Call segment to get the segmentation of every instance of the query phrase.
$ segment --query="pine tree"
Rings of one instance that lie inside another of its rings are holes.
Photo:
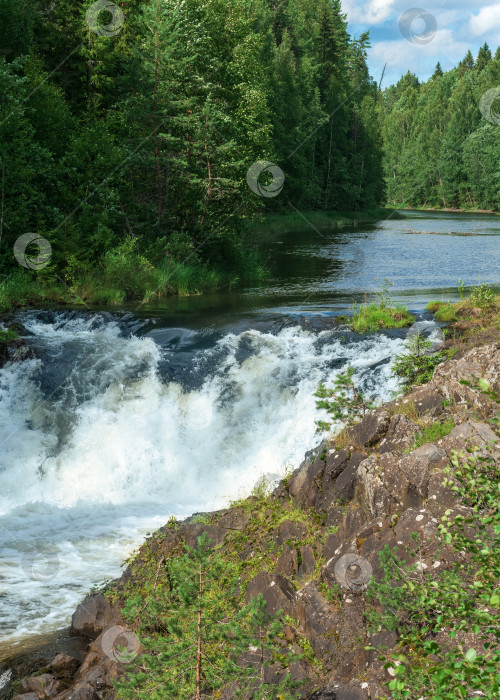
[[[297,687],[287,674],[279,684],[270,686],[264,682],[264,672],[278,650],[274,641],[282,626],[278,619],[270,619],[265,612],[265,603],[261,595],[243,607],[239,602],[241,584],[236,567],[211,548],[207,535],[203,534],[198,540],[197,548],[186,547],[186,553],[161,562],[158,570],[161,574],[150,588],[145,601],[139,597],[128,602],[126,613],[133,619],[139,615],[142,626],[141,641],[146,651],[135,668],[131,668],[125,680],[116,684],[118,697],[151,700],[177,700],[210,698],[229,686],[235,699],[251,691],[254,699],[282,697],[290,700],[297,696],[293,688]]]
[[[459,75],[462,76],[467,72],[474,69],[475,65],[474,59],[472,54],[469,49],[463,60],[459,62],[458,69]]]
[[[433,79],[441,77],[443,74],[443,72],[439,60],[438,63],[437,62],[436,67],[432,77]]]
[[[479,72],[483,71],[492,59],[491,50],[486,42],[479,50],[476,62],[476,70]]]

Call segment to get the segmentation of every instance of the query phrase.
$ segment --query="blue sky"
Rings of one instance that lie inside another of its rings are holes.
[[[385,62],[387,66],[383,85],[386,87],[395,82],[409,69],[423,79],[427,79],[433,72],[436,64],[439,60],[444,71],[450,69],[461,60],[469,48],[476,55],[479,48],[486,40],[493,52],[500,44],[500,2],[494,3],[490,0],[438,0],[433,4],[425,2],[413,5],[407,0],[343,0],[343,9],[347,14],[350,34],[356,36],[369,29],[372,43],[369,55],[369,67],[374,78],[379,82]],[[400,30],[400,18],[404,15],[408,18],[402,23],[413,42],[404,37]],[[423,42],[419,38],[427,25],[430,29]],[[414,7],[423,10],[425,14],[410,12]]]

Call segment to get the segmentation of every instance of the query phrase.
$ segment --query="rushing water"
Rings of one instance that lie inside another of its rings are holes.
[[[40,310],[17,314],[37,358],[0,369],[0,519],[0,621],[3,639],[15,641],[65,625],[77,602],[91,586],[119,574],[123,560],[144,536],[170,517],[223,506],[231,499],[248,493],[263,474],[271,480],[299,464],[305,451],[318,442],[314,391],[319,381],[330,379],[348,363],[357,368],[364,391],[385,401],[397,387],[390,373],[390,358],[403,348],[405,331],[359,336],[333,323],[332,315],[345,311],[386,276],[394,282],[393,294],[419,313],[430,298],[453,298],[458,278],[474,284],[479,274],[489,282],[498,282],[498,218],[414,214],[411,220],[383,222],[379,225],[340,233],[323,233],[310,230],[275,237],[268,246],[273,275],[271,282],[239,292],[169,300],[153,307],[104,312]],[[404,233],[404,229],[470,231],[480,227],[481,236],[422,236]]]

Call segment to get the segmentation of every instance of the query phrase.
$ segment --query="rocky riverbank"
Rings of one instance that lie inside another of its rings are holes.
[[[497,414],[497,404],[476,386],[476,378],[485,378],[493,390],[500,391],[500,346],[497,341],[478,347],[463,343],[459,357],[438,366],[430,383],[367,414],[361,422],[343,434],[342,440],[326,442],[306,457],[300,468],[284,479],[272,494],[261,492],[222,511],[205,514],[180,523],[170,522],[148,539],[121,577],[104,591],[87,596],[74,613],[70,633],[86,647],[77,654],[66,647],[63,654],[40,657],[37,668],[14,659],[4,680],[3,698],[15,696],[16,700],[91,700],[114,697],[112,684],[127,668],[121,648],[126,647],[135,660],[141,651],[136,633],[141,620],[127,620],[121,615],[126,598],[155,588],[169,559],[182,552],[185,545],[193,546],[204,531],[225,556],[241,562],[247,600],[262,593],[270,614],[280,613],[285,625],[279,641],[284,653],[265,669],[265,682],[276,683],[289,672],[295,680],[303,680],[302,697],[329,700],[371,700],[392,697],[386,685],[395,675],[378,657],[399,648],[398,630],[373,629],[369,622],[370,612],[382,610],[380,605],[365,593],[371,576],[380,581],[383,575],[379,554],[387,544],[402,561],[416,564],[418,572],[440,572],[448,569],[457,558],[457,551],[439,535],[438,526],[445,511],[467,514],[467,508],[445,482],[445,470],[453,454],[474,447],[500,465],[490,420]],[[459,642],[473,648],[477,636],[464,631]],[[287,654],[302,656],[287,666]],[[229,700],[233,696],[229,687],[220,697]],[[440,436],[426,441],[426,435]]]

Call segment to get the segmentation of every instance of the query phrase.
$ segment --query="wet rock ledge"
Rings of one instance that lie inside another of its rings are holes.
[[[471,349],[461,358],[438,366],[430,383],[374,411],[334,442],[324,442],[269,496],[254,496],[227,509],[181,523],[169,523],[145,542],[132,564],[106,591],[87,596],[73,615],[71,634],[86,642],[84,661],[67,654],[56,655],[47,666],[14,683],[15,700],[93,700],[113,697],[112,683],[126,668],[113,650],[137,638],[119,612],[129,590],[161,573],[162,561],[182,550],[184,543],[193,546],[203,531],[230,556],[245,563],[246,599],[263,594],[269,612],[288,614],[295,624],[287,620],[280,643],[287,649],[304,655],[288,667],[281,661],[267,667],[265,680],[272,684],[289,671],[295,679],[307,679],[301,697],[319,700],[374,700],[392,696],[384,682],[391,678],[378,657],[380,651],[393,649],[399,640],[396,632],[369,631],[366,614],[371,603],[364,593],[371,573],[380,580],[381,572],[378,554],[386,545],[397,549],[400,558],[410,563],[415,531],[423,544],[419,562],[419,568],[444,570],[457,554],[435,537],[439,519],[445,510],[463,512],[452,491],[442,485],[451,452],[472,446],[499,459],[493,442],[497,438],[488,422],[498,410],[481,392],[460,382],[485,377],[493,388],[500,391],[500,344]],[[425,426],[446,421],[451,431],[438,441],[415,447],[415,439]]]

